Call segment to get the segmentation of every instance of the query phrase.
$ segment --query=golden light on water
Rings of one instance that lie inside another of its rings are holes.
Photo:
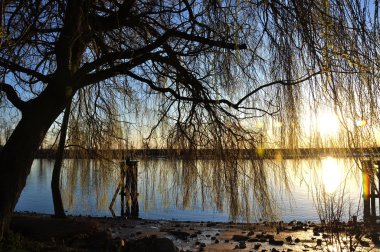
[[[324,188],[326,193],[334,193],[342,183],[344,178],[344,171],[342,166],[338,164],[337,160],[331,157],[327,157],[327,158],[322,159],[321,163],[322,167],[322,179]]]

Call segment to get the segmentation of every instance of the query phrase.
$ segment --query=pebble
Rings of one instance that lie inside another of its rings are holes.
[[[247,235],[247,236],[251,236],[254,235],[254,231],[249,231]]]
[[[321,246],[322,244],[322,239],[317,239],[317,246]]]
[[[292,237],[291,236],[287,236],[285,239],[286,241],[290,243],[291,241],[292,243]]]
[[[240,241],[242,242],[239,242],[239,248],[242,249],[246,248],[246,243],[244,241]]]

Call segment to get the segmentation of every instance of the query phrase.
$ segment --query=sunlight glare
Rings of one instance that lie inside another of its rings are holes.
[[[334,193],[342,182],[343,176],[343,167],[338,165],[337,160],[331,157],[326,157],[328,158],[322,159],[322,174],[323,184],[326,192],[329,193]]]
[[[337,134],[339,130],[340,124],[338,119],[336,115],[333,113],[329,111],[325,111],[325,112],[319,114],[317,120],[318,129],[322,136],[333,136]]]

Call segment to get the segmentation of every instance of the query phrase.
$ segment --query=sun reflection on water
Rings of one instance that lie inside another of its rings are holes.
[[[326,193],[334,193],[339,187],[342,184],[344,175],[344,168],[343,166],[338,164],[336,159],[335,159],[331,157],[328,157],[321,160],[322,168],[322,179],[324,187]]]

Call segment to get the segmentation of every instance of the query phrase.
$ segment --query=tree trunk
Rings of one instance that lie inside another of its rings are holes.
[[[64,96],[54,90],[47,88],[39,97],[28,102],[26,109],[22,112],[22,117],[0,154],[0,241],[3,237],[4,233],[8,231],[13,211],[24,187],[28,176],[36,153],[49,128],[57,117],[63,110],[66,102]]]
[[[71,101],[69,101],[66,107],[62,123],[60,136],[59,143],[55,159],[54,167],[52,175],[51,185],[53,202],[54,208],[54,213],[55,217],[60,218],[64,218],[66,217],[62,200],[60,188],[60,177],[63,159],[64,157],[64,151],[66,139],[68,125],[71,108]]]

